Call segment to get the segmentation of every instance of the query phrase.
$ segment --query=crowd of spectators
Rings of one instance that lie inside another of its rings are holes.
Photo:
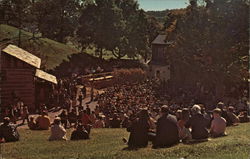
[[[75,87],[76,85],[66,81],[62,82],[60,87],[67,96],[79,101],[80,102],[69,102],[68,106],[62,106],[62,111],[55,119],[53,123],[50,120],[46,106],[42,106],[40,115],[35,119],[32,117],[29,118],[28,123],[29,128],[33,130],[51,130],[50,141],[57,140],[66,140],[66,129],[74,127],[74,130],[71,136],[71,140],[85,139],[89,139],[90,133],[92,128],[125,128],[131,133],[128,141],[124,138],[124,142],[128,143],[129,147],[142,147],[147,146],[149,141],[152,141],[154,148],[171,146],[180,142],[192,142],[195,140],[201,141],[205,140],[209,137],[218,137],[226,135],[226,126],[236,125],[240,122],[249,122],[249,102],[244,99],[248,96],[242,96],[237,104],[219,102],[212,106],[207,103],[195,103],[195,100],[190,99],[190,102],[180,103],[172,99],[171,95],[163,94],[159,93],[159,85],[155,82],[148,80],[142,83],[118,85],[105,89],[103,93],[95,96],[95,101],[97,101],[97,105],[92,111],[88,105],[81,102],[86,95],[86,88],[81,87],[79,92]],[[28,119],[28,111],[23,105],[23,110],[27,111],[22,116],[22,120]],[[61,96],[61,105],[67,105],[65,103],[67,98]],[[0,134],[0,138],[8,141],[4,134]],[[9,120],[12,116],[6,114]],[[5,127],[10,123],[5,122]],[[67,89],[62,89],[66,87]]]

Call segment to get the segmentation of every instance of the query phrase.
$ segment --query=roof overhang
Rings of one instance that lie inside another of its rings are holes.
[[[52,83],[57,84],[57,78],[53,75],[50,74],[39,69],[36,69],[36,71],[35,76],[47,81],[48,81]]]

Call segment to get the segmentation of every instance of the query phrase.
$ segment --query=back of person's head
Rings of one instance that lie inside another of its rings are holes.
[[[64,110],[63,109],[62,114],[66,114],[66,110]]]
[[[221,115],[221,113],[222,113],[220,108],[217,108],[213,110],[213,113],[216,114]]]
[[[193,114],[197,114],[201,113],[201,109],[199,105],[194,105],[191,109],[191,110]]]
[[[85,129],[84,128],[82,124],[78,124],[76,128],[77,131],[81,131]]]
[[[233,106],[229,106],[228,109],[229,112],[234,112],[234,107]]]
[[[31,120],[29,121],[33,121],[34,119],[34,117],[32,115],[29,119]]]
[[[60,117],[56,117],[54,120],[54,124],[56,125],[59,125],[61,120]]]
[[[4,117],[3,122],[6,126],[7,125],[10,123],[10,118],[8,117]]]
[[[44,110],[41,115],[44,116],[48,115],[47,114]]]
[[[190,115],[189,109],[187,108],[183,108],[181,114],[181,119],[184,120],[188,120]]]
[[[182,111],[181,109],[178,109],[175,114],[176,114],[177,117],[181,117]]]
[[[220,108],[222,110],[224,106],[224,103],[222,102],[220,102],[217,104],[217,108]]]
[[[149,114],[147,109],[142,109],[139,114],[139,118],[144,119],[148,119],[149,118]]]
[[[169,112],[169,107],[167,105],[163,105],[161,108],[161,112],[165,114],[168,114]]]

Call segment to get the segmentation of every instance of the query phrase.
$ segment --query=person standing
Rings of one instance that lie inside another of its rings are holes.
[[[22,124],[26,123],[25,122],[26,119],[28,124],[29,122],[29,114],[28,107],[26,105],[21,108],[21,112]]]

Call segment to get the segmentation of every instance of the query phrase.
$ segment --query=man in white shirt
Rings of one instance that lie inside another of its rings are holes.
[[[64,127],[60,124],[60,120],[61,122],[60,118],[56,117],[58,118],[55,118],[54,123],[51,127],[51,136],[49,137],[49,141],[60,140],[67,140],[66,135],[66,131]]]
[[[218,137],[223,136],[225,135],[226,125],[226,120],[222,117],[221,116],[221,110],[218,108],[217,108],[213,110],[213,115],[214,119],[213,119],[211,124],[210,133],[212,137]]]

